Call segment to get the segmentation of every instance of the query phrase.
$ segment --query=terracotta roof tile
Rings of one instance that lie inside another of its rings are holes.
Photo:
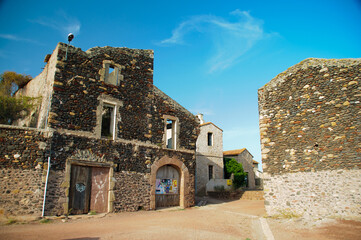
[[[245,150],[246,150],[246,148],[242,148],[242,149],[233,150],[225,151],[223,153],[224,156],[237,155],[241,153]]]

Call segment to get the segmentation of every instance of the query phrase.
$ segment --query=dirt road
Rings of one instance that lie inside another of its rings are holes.
[[[239,200],[230,202],[224,202],[213,200],[213,203],[202,207],[196,207],[183,210],[176,208],[153,211],[142,211],[130,213],[109,214],[103,217],[90,217],[78,219],[73,218],[68,222],[63,222],[58,220],[51,223],[2,226],[0,228],[0,239],[71,239],[75,240],[86,239],[92,240],[105,239],[211,239],[239,239],[243,240],[250,239],[272,239],[273,234],[267,235],[265,227],[259,219],[266,214],[263,205],[263,201]],[[281,222],[272,219],[268,219],[269,225],[271,230],[274,234],[274,239],[344,239],[330,234],[329,237],[325,231],[319,231],[319,228],[307,229],[295,228],[294,224],[285,221]],[[358,239],[361,228],[361,222],[355,232],[355,224],[353,228],[354,235],[349,235],[347,239]]]

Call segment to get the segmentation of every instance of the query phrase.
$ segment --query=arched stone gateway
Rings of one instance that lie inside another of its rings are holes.
[[[187,167],[179,159],[175,158],[171,158],[164,156],[159,160],[153,163],[151,170],[150,185],[151,183],[151,195],[150,208],[155,209],[158,207],[175,206],[179,206],[184,208],[189,206],[186,200],[186,197],[189,193],[188,189],[189,179],[189,172]]]

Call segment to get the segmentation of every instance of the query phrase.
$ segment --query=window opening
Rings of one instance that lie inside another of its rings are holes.
[[[170,149],[175,149],[175,121],[170,119],[167,119],[166,122],[166,147]]]
[[[245,172],[246,174],[244,178],[245,184],[246,182],[246,184],[247,189],[249,185],[248,182],[248,172]]]
[[[116,109],[114,105],[109,104],[105,104],[103,105],[102,116],[102,122],[101,135],[102,137],[111,138],[114,140],[115,126]]]
[[[213,133],[209,132],[208,132],[208,146],[212,146],[213,144]]]
[[[209,175],[209,179],[210,181],[213,177],[213,166],[211,165],[208,166]]]
[[[111,84],[118,86],[119,85],[118,72],[118,68],[112,65],[107,65],[107,69],[106,70],[107,72],[105,80],[106,83]]]

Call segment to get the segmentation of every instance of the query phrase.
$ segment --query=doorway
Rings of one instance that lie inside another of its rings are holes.
[[[108,203],[109,181],[109,168],[105,167],[98,167],[75,165],[71,165],[71,178],[69,192],[69,208],[71,214],[87,214],[90,210],[98,213],[108,212]]]
[[[179,170],[171,165],[165,165],[158,169],[156,176],[156,187],[155,192],[156,208],[162,207],[166,207],[179,206],[180,204],[180,193],[179,195],[180,177]]]

